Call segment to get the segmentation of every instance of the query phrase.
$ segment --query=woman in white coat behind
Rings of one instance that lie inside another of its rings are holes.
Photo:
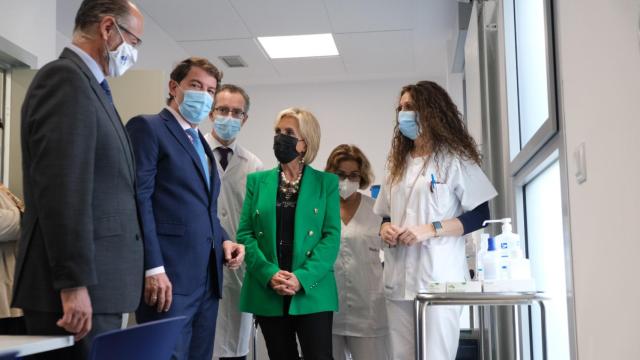
[[[475,142],[467,131],[457,108],[445,90],[434,82],[423,81],[406,86],[401,90],[392,144],[387,163],[387,175],[374,208],[375,213],[384,218],[380,231],[383,241],[388,245],[385,249],[384,285],[389,322],[392,359],[415,359],[415,346],[413,300],[418,292],[426,292],[429,282],[464,281],[468,276],[463,235],[481,228],[483,221],[489,218],[488,201],[498,194],[480,167],[480,156]],[[426,358],[430,360],[454,360],[457,352],[461,306],[429,307],[426,314]]]
[[[339,176],[340,212],[342,223],[340,252],[334,266],[335,275],[338,289],[340,311],[333,315],[333,356],[335,360],[387,360],[388,328],[383,290],[382,269],[380,254],[382,243],[379,233],[379,228],[382,218],[373,213],[374,200],[358,192],[357,189],[366,189],[374,179],[369,161],[359,148],[354,145],[343,144],[334,149],[327,160],[325,171],[334,173]]]

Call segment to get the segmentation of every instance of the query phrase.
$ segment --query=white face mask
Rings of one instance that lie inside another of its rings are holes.
[[[339,191],[341,198],[345,200],[348,198],[358,190],[359,186],[359,182],[354,182],[346,179],[344,180],[340,180],[339,183]]]
[[[137,60],[137,50],[125,40],[117,24],[116,27],[123,41],[114,51],[108,51],[109,61],[109,76],[114,77],[122,76],[126,71],[134,65]]]

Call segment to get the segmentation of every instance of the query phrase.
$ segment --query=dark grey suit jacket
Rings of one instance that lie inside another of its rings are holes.
[[[137,215],[134,188],[134,164],[129,140],[117,112],[89,69],[79,56],[66,48],[59,58],[43,67],[36,75],[28,90],[22,109],[21,138],[23,159],[25,211],[16,267],[13,306],[29,310],[62,312],[59,290],[66,288],[88,286],[94,313],[117,313],[133,311],[137,308],[142,293],[143,273],[143,247]]]

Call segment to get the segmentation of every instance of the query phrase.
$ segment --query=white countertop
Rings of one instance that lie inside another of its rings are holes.
[[[73,336],[20,336],[0,335],[0,353],[6,353],[18,351],[18,356],[25,356],[53,350],[70,346],[74,344]]]

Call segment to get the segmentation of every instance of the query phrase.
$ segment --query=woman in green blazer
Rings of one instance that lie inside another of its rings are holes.
[[[316,156],[320,140],[320,130],[318,122],[310,112],[295,108],[283,110],[278,116],[275,127],[274,150],[279,166],[271,170],[250,174],[247,179],[246,195],[237,234],[237,241],[246,247],[246,271],[240,299],[240,311],[254,313],[264,336],[270,359],[295,360],[299,359],[296,334],[305,360],[332,359],[332,322],[333,312],[338,310],[337,291],[333,268],[339,250],[340,238],[340,216],[338,179],[335,175],[315,170],[308,165]]]

